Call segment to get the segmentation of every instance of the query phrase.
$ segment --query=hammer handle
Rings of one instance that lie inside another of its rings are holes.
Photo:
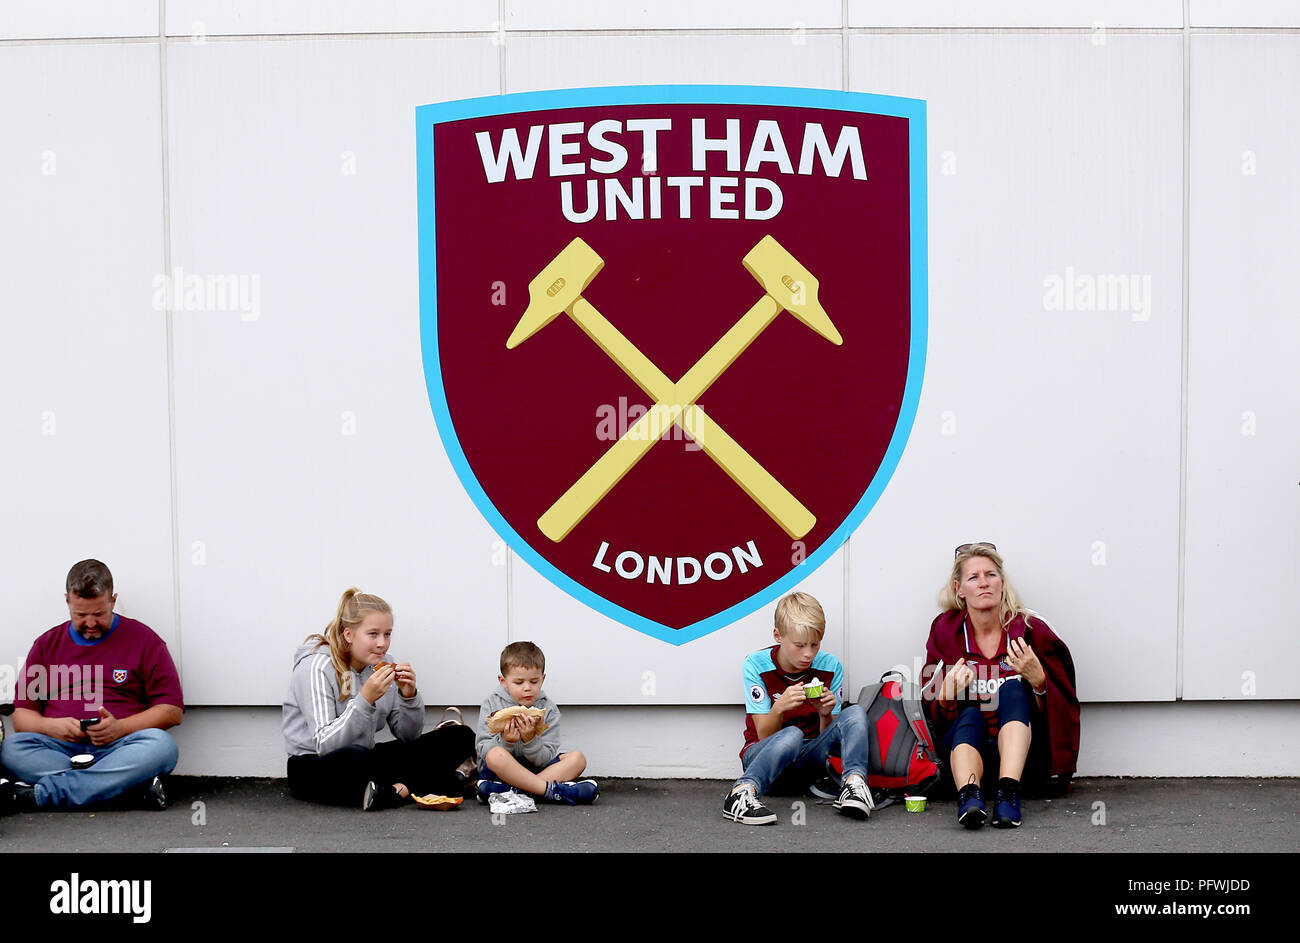
[[[554,542],[560,542],[622,478],[674,423],[681,412],[681,407],[656,404],[645,414],[588,469],[538,520],[539,529]]]
[[[712,421],[701,407],[692,405],[686,409],[682,418],[683,427],[710,457],[793,539],[799,539],[809,532],[817,522],[815,516],[721,427]]]

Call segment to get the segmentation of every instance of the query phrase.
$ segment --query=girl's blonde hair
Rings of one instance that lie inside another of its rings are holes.
[[[983,557],[991,561],[997,570],[1002,582],[1003,593],[999,611],[999,624],[1004,628],[1017,616],[1029,617],[1030,611],[1020,601],[1005,572],[1003,559],[993,547],[987,544],[970,544],[956,554],[953,566],[948,580],[939,592],[938,603],[943,610],[966,610],[965,601],[958,597],[955,585],[960,581],[963,567],[968,560],[977,557]]]
[[[375,595],[363,593],[355,586],[346,590],[341,596],[335,618],[326,628],[323,634],[310,635],[303,641],[308,642],[315,640],[318,647],[327,646],[330,652],[331,661],[337,676],[340,702],[345,701],[352,695],[352,675],[350,653],[350,646],[344,636],[344,631],[360,624],[368,612],[391,613],[391,608],[386,601]]]

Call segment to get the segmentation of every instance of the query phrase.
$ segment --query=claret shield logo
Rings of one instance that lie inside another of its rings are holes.
[[[653,86],[540,92],[431,105],[417,109],[421,331],[427,386],[441,437],[461,481],[485,517],[520,556],[559,587],[624,624],[677,645],[698,638],[777,598],[829,557],[863,520],[889,481],[910,432],[920,391],[926,341],[925,103],[916,100],[819,90],[745,87]]]

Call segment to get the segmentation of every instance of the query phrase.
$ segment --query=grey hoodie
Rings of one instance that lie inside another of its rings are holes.
[[[545,711],[544,719],[549,728],[544,733],[528,742],[507,742],[498,734],[491,734],[488,729],[488,717],[497,711],[518,704],[503,687],[500,685],[486,698],[481,706],[476,733],[476,755],[481,763],[493,746],[502,746],[516,758],[540,769],[560,754],[560,740],[559,735],[560,711],[542,690],[532,706]]]
[[[289,693],[283,705],[282,727],[289,755],[326,754],[350,746],[374,747],[375,733],[387,726],[399,740],[412,741],[420,736],[424,723],[424,706],[419,691],[412,699],[403,698],[395,682],[373,706],[358,693],[375,669],[368,666],[360,672],[353,671],[352,696],[343,702],[339,702],[339,686],[328,648],[312,643],[297,648]]]

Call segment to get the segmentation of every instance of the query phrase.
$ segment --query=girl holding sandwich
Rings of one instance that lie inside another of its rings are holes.
[[[461,794],[465,786],[456,768],[474,755],[474,731],[462,724],[447,724],[423,734],[424,706],[411,665],[386,660],[393,629],[392,608],[382,598],[350,588],[341,596],[335,617],[322,634],[309,636],[295,654],[289,692],[283,706],[283,729],[288,755],[288,780],[292,793],[303,800],[341,805],[359,804],[366,811],[406,804],[413,793]],[[397,740],[376,743],[375,734],[387,726]]]

